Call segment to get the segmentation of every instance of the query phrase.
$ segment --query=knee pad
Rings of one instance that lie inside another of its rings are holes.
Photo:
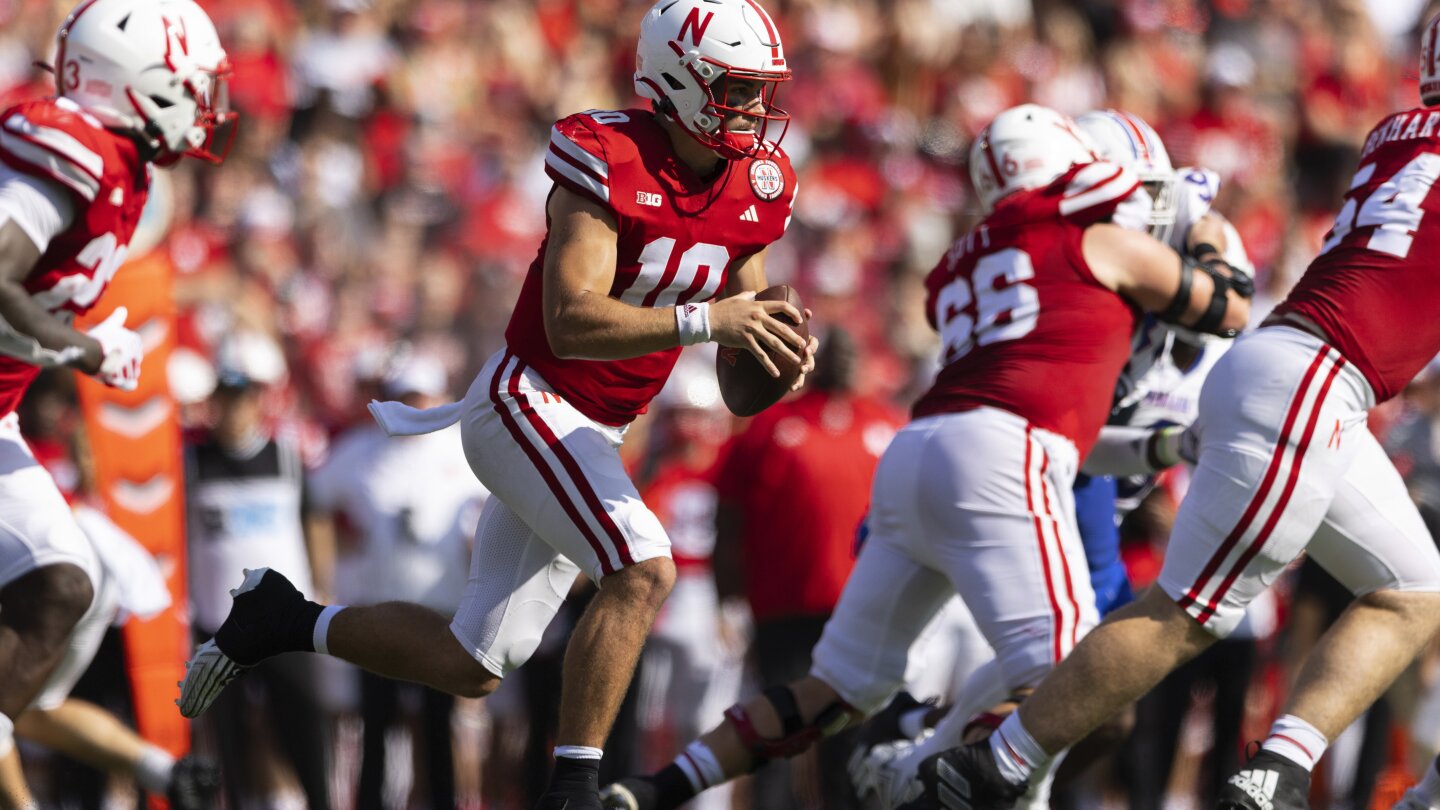
[[[770,702],[781,722],[782,732],[779,738],[766,738],[760,735],[741,704],[737,704],[726,710],[725,717],[733,722],[742,742],[753,756],[752,769],[759,767],[771,759],[792,757],[804,752],[819,740],[837,733],[850,723],[853,708],[838,699],[822,710],[812,722],[806,724],[801,715],[793,691],[787,686],[774,686],[761,693]]]

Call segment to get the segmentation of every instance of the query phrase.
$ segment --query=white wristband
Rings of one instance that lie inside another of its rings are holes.
[[[676,318],[680,345],[685,346],[711,341],[711,333],[708,303],[688,303],[675,308]]]

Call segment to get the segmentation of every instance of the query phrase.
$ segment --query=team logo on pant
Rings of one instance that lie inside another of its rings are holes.
[[[749,169],[749,178],[751,187],[756,196],[765,201],[775,200],[784,190],[785,186],[784,177],[779,167],[774,161],[767,159],[759,159],[752,162]]]

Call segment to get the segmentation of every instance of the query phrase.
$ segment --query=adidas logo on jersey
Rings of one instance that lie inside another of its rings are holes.
[[[758,222],[758,216],[755,207],[752,203],[739,217],[740,220],[750,222]]]
[[[1272,770],[1244,770],[1231,777],[1229,783],[1245,793],[1253,799],[1261,810],[1272,810],[1275,791],[1279,781],[1280,772]]]

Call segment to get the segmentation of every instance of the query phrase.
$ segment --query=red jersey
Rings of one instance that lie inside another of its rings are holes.
[[[1113,216],[1140,185],[1137,176],[1113,164],[1102,162],[1072,168],[1047,186],[1006,196],[979,226],[956,243],[927,278],[927,316],[942,336],[943,368],[933,386],[914,406],[914,417],[992,406],[1021,416],[1032,424],[1070,438],[1084,459],[1109,414],[1117,377],[1129,356],[1137,312],[1117,293],[1101,285],[1092,275],[1080,247],[1085,227]]]
[[[618,233],[615,276],[608,295],[633,306],[668,307],[711,300],[724,288],[730,265],[765,248],[783,234],[789,221],[796,180],[786,155],[778,150],[769,157],[723,162],[716,177],[701,178],[675,156],[666,132],[645,109],[591,111],[564,118],[553,126],[544,168],[555,183],[604,207],[616,220]],[[566,401],[590,418],[607,425],[625,425],[642,413],[662,387],[680,353],[679,347],[631,359],[606,361],[559,359],[552,352],[546,335],[542,304],[543,265],[549,241],[548,235],[528,273],[505,335],[510,349],[520,360],[540,373]]]
[[[662,463],[641,493],[641,499],[655,512],[671,541],[672,556],[678,569],[709,567],[716,540],[716,513],[718,497],[716,483],[719,462],[698,471],[675,459]]]
[[[0,113],[0,159],[12,170],[54,182],[68,190],[74,198],[75,217],[69,227],[54,238],[23,285],[40,307],[68,321],[90,310],[124,261],[128,246],[147,198],[150,183],[149,164],[140,158],[137,147],[130,139],[109,131],[69,100],[50,98],[21,103]],[[0,355],[0,415],[14,411],[39,367]]]
[[[718,485],[724,508],[738,508],[742,514],[743,538],[742,568],[747,599],[757,620],[830,614],[854,565],[855,533],[868,508],[871,480],[879,459],[902,422],[901,414],[878,401],[806,388],[800,396],[783,401],[757,415],[733,441],[719,474]]]
[[[1364,374],[1380,403],[1394,396],[1440,351],[1440,321],[1435,311],[1440,302],[1440,271],[1433,265],[1440,252],[1440,198],[1433,189],[1440,172],[1440,110],[1418,108],[1392,115],[1381,122],[1367,138],[1351,188],[1319,255],[1275,313],[1302,315],[1320,328],[1342,355]]]

